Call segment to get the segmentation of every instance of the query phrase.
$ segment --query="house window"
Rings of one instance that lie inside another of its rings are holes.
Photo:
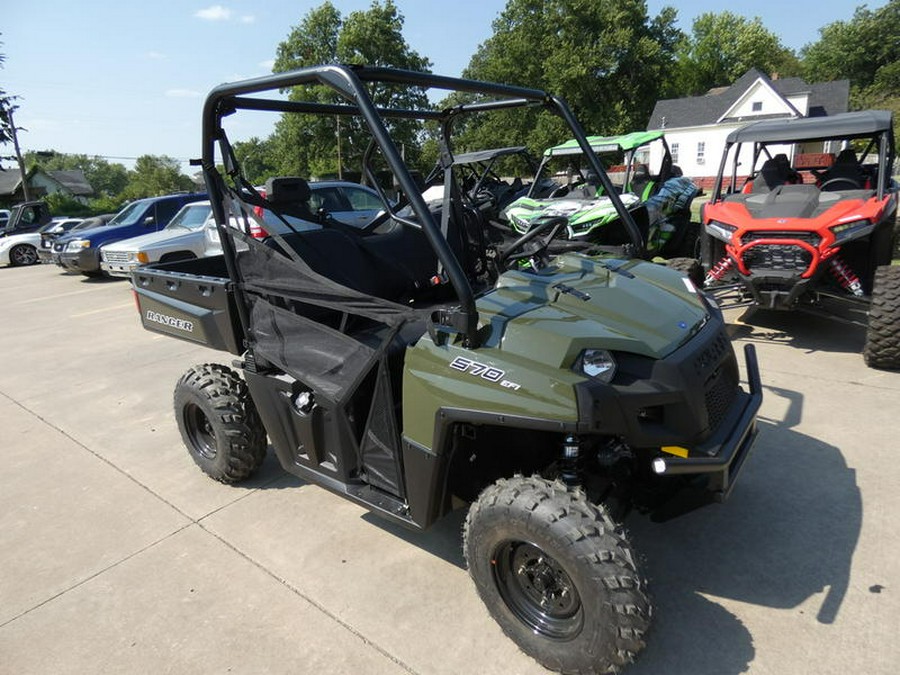
[[[705,142],[701,141],[697,143],[697,147],[696,162],[699,166],[705,164]]]
[[[753,102],[752,103],[752,111],[755,112],[761,112],[763,104],[762,101],[755,101]]]
[[[678,163],[679,143],[675,142],[670,145],[670,152],[673,165]]]

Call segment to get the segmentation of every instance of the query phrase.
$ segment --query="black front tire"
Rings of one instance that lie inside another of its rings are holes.
[[[202,364],[191,368],[178,380],[174,395],[175,414],[182,438],[193,459],[207,475],[221,483],[234,483],[246,479],[258,470],[264,460],[267,446],[265,430],[244,382],[234,370],[219,364]]]
[[[863,354],[865,362],[869,367],[883,369],[900,369],[900,266],[881,266],[876,269],[869,312],[867,336]]]
[[[623,530],[615,524],[603,507],[590,503],[581,491],[572,491],[563,484],[538,478],[517,477],[498,481],[483,492],[469,510],[464,531],[464,550],[469,570],[479,594],[495,620],[520,649],[547,668],[566,673],[609,673],[627,665],[642,648],[651,613],[650,603],[630,545]]]

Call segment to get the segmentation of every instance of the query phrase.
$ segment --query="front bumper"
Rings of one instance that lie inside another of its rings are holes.
[[[140,263],[136,262],[115,262],[101,261],[100,266],[101,270],[110,276],[114,277],[131,278],[131,272],[138,267]]]
[[[753,345],[744,345],[749,393],[739,392],[728,413],[715,432],[707,441],[693,449],[688,457],[661,457],[654,460],[653,471],[659,475],[708,474],[707,490],[712,492],[716,501],[724,501],[730,493],[756,438],[757,432],[756,419],[762,400],[762,390],[758,364]]]
[[[75,251],[65,251],[59,252],[59,261],[56,263],[67,270],[85,273],[94,273],[100,271],[99,257],[97,251],[91,248]]]

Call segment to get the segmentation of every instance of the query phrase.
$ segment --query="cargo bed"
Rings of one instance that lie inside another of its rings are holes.
[[[244,337],[236,309],[231,281],[228,276],[224,257],[220,256],[147,265],[136,269],[131,276],[143,327],[148,330],[179,338],[237,355],[244,353]]]

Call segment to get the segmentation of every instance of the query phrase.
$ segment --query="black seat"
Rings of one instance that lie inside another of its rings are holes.
[[[855,153],[852,148],[844,148],[838,155],[833,165],[822,175],[821,183],[826,191],[854,189],[849,184],[854,183],[857,188],[864,188],[866,181],[866,176],[856,157]],[[825,185],[830,181],[836,181],[830,185]]]
[[[276,212],[295,217],[312,222],[319,222],[319,217],[312,212],[309,202],[311,195],[311,190],[306,180],[300,177],[289,176],[287,177],[273,177],[268,179],[265,186],[266,192],[266,198]]]
[[[757,193],[768,192],[782,185],[798,182],[799,176],[790,166],[790,162],[785,154],[778,154],[764,162],[758,174],[754,179],[752,185],[752,192]]]

